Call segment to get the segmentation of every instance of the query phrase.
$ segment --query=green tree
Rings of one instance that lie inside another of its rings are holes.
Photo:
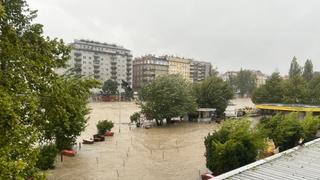
[[[243,96],[246,94],[247,95],[251,96],[253,93],[256,87],[256,75],[251,72],[252,71],[247,70],[243,70],[241,69],[239,73],[237,75],[237,86],[240,92],[240,95]]]
[[[304,66],[303,70],[303,74],[302,75],[305,81],[306,80],[307,82],[311,81],[311,78],[312,80],[314,74],[313,69],[313,65],[311,60],[309,59],[307,59]]]
[[[114,127],[114,123],[112,121],[104,120],[103,121],[99,121],[97,125],[96,126],[98,130],[98,134],[104,134],[108,131],[109,131]]]
[[[300,66],[297,61],[297,58],[294,56],[291,62],[289,72],[289,79],[291,79],[297,77],[297,76],[300,77],[302,72],[302,68]]]
[[[129,99],[133,98],[133,91],[131,87],[129,86],[128,82],[122,80],[121,86],[124,90],[125,92],[121,95],[124,96],[127,100],[131,100]]]
[[[0,86],[0,105],[1,109],[0,114],[0,173],[0,179],[24,179],[28,177],[34,177],[43,178],[35,167],[37,161],[38,151],[34,146],[37,140],[37,134],[36,130],[32,126],[26,125],[22,122],[22,118],[20,112],[21,105],[19,101],[14,97],[12,97],[9,93],[5,92],[2,86]]]
[[[291,148],[297,145],[298,144],[300,139],[303,138],[303,130],[298,118],[298,114],[296,113],[290,113],[289,115],[285,115],[279,114],[265,121],[263,126],[265,130],[267,136],[271,138],[274,142],[277,147],[279,147],[279,151],[283,151]]]
[[[137,127],[140,127],[141,125],[141,118],[140,120],[141,116],[140,112],[136,112],[130,116],[130,120],[132,123],[135,122]]]
[[[49,87],[56,76],[53,70],[55,68],[63,67],[69,57],[68,52],[68,48],[65,47],[63,42],[55,39],[52,40],[43,36],[42,25],[38,24],[33,24],[32,21],[36,16],[35,11],[31,11],[24,0],[12,0],[8,1],[1,1],[0,20],[0,76],[1,106],[1,113],[0,154],[1,158],[0,163],[0,179],[26,179],[30,177],[40,178],[37,168],[35,167],[38,156],[38,150],[34,146],[38,142],[39,134],[38,128],[35,123],[41,119],[39,104],[39,98],[44,88]]]
[[[194,95],[198,104],[199,107],[204,108],[215,108],[217,113],[219,116],[223,114],[225,110],[228,105],[229,100],[233,98],[233,93],[232,89],[228,84],[228,83],[223,81],[222,79],[217,77],[218,76],[210,76],[209,78],[195,85],[194,90]]]
[[[143,87],[139,94],[140,98],[140,102],[139,103],[144,114],[151,119],[155,119],[158,126],[163,124],[163,119],[166,119],[168,125],[171,121],[171,117],[178,117],[186,114],[189,112],[195,112],[196,104],[191,92],[191,84],[186,80],[182,77],[178,75],[166,75],[158,77],[152,82],[148,84]]]
[[[255,103],[281,103],[283,99],[283,81],[281,77],[280,78],[280,74],[275,72],[266,80],[266,83],[258,88],[257,88],[252,97],[252,101]]]
[[[319,75],[315,74],[312,79],[308,84],[308,88],[307,92],[308,96],[307,95],[308,100],[307,100],[309,104],[313,104],[317,105],[320,104],[320,90],[319,92],[320,86],[320,73]]]
[[[56,156],[58,152],[58,150],[55,145],[56,144],[51,143],[50,144],[42,145],[40,148],[40,152],[38,160],[36,165],[39,169],[44,170],[53,169],[54,167],[54,163]]]
[[[102,87],[102,90],[104,94],[109,95],[118,95],[118,84],[117,82],[110,79],[106,81],[105,81]]]
[[[41,116],[42,121],[40,121],[38,125],[42,133],[42,137],[44,141],[48,140],[50,141],[54,140],[58,149],[60,150],[65,149],[70,149],[73,144],[75,143],[76,139],[85,128],[87,120],[86,116],[89,112],[87,105],[87,100],[91,94],[89,90],[98,86],[100,84],[95,80],[84,79],[80,79],[77,77],[70,76],[66,78],[57,78],[50,88],[45,92],[43,92],[40,100],[41,104],[42,111]]]
[[[298,63],[296,57],[294,57],[291,63],[289,73],[289,78],[284,84],[284,95],[283,102],[288,103],[305,103],[305,102],[307,95],[307,88],[306,90],[307,85],[305,80],[303,79],[302,74],[302,69]]]
[[[320,126],[320,122],[319,117],[317,117],[313,116],[312,112],[308,112],[301,123],[303,129],[304,135],[304,140],[306,141],[310,141],[316,138],[316,135]]]
[[[205,154],[206,160],[206,164],[207,168],[211,170],[215,176],[225,172],[232,170],[250,163],[254,162],[258,156],[258,152],[264,149],[265,145],[264,136],[255,128],[251,128],[251,122],[246,119],[243,119],[235,121],[229,120],[224,123],[220,130],[214,132],[206,137],[204,142],[206,150]]]

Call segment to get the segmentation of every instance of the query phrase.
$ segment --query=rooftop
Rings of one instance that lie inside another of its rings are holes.
[[[283,152],[255,162],[239,168],[220,175],[211,179],[211,180],[232,179],[240,179],[253,180],[260,179],[283,180],[312,179],[320,179],[320,138],[319,138],[305,144],[304,146],[298,146]]]
[[[305,112],[320,112],[320,106],[311,105],[299,104],[288,104],[267,103],[263,104],[257,104],[255,105],[257,109],[274,110],[286,111]]]

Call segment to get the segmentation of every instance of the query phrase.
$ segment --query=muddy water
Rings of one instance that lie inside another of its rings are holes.
[[[101,142],[90,145],[83,145],[76,156],[71,158],[65,157],[62,163],[58,157],[55,170],[48,171],[48,178],[51,180],[59,179],[64,180],[80,179],[87,180],[111,180],[115,179],[146,180],[174,180],[179,179],[194,180],[199,178],[199,174],[207,171],[205,164],[203,139],[209,133],[220,126],[217,124],[179,123],[166,127],[146,129],[140,129],[138,128],[130,129],[128,125],[123,123],[129,122],[129,116],[134,112],[139,111],[139,108],[133,103],[90,103],[91,110],[90,119],[87,127],[84,133],[79,137],[79,141],[85,138],[89,138],[92,134],[96,133],[96,123],[100,120],[106,119],[111,120],[116,123],[113,129],[115,133],[115,137],[108,137],[105,142]],[[236,103],[241,103],[246,106],[249,105],[248,100],[237,100]]]

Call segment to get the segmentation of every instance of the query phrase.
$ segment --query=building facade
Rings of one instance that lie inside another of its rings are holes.
[[[195,61],[191,59],[182,58],[173,56],[159,56],[159,57],[152,55],[148,55],[136,58],[135,58],[133,62],[133,88],[136,92],[138,90],[146,84],[154,80],[157,76],[169,74],[180,74],[184,78],[192,82],[198,82],[203,80],[209,77],[211,72],[211,63],[205,62]]]
[[[268,77],[267,75],[258,70],[250,70],[252,74],[254,74],[256,77],[256,83],[257,87],[261,87],[259,86],[264,85]],[[240,71],[228,71],[220,75],[220,76],[224,81],[229,80],[230,77],[234,77],[237,76]]]
[[[190,65],[192,60],[191,59],[187,59],[179,57],[171,56],[166,56],[167,59],[169,63],[169,67],[168,72],[170,74],[179,74],[184,78],[188,80],[192,80],[190,78]]]
[[[191,61],[190,68],[190,78],[193,83],[199,82],[209,77],[211,73],[212,68],[211,63],[207,62],[195,61]]]
[[[169,63],[165,57],[156,57],[152,55],[148,55],[140,57],[134,59],[133,64],[133,88],[134,90],[138,90],[146,84],[152,81],[157,77],[161,75],[168,74]]]
[[[130,50],[124,48],[113,44],[102,43],[93,41],[83,40],[75,40],[71,45],[72,48],[71,53],[71,58],[68,62],[69,68],[72,68],[78,74],[82,75],[86,77],[92,77],[103,82],[109,79],[116,81],[120,84],[123,80],[127,82],[132,87],[132,56]]]

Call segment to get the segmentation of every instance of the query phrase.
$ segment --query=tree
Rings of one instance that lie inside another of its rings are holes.
[[[316,135],[320,126],[320,119],[318,117],[314,117],[312,114],[312,112],[308,112],[301,123],[303,129],[304,135],[304,141],[310,141],[316,138]]]
[[[140,117],[141,119],[141,114],[138,112],[136,112],[130,116],[130,119],[131,123],[135,122],[137,127],[140,127],[141,125],[141,121]]]
[[[320,90],[319,92],[320,86],[320,73],[319,75],[315,75],[312,80],[308,83],[308,94],[307,92],[308,96],[307,96],[308,98],[308,103],[311,104],[316,104],[314,105],[320,104]]]
[[[178,117],[186,114],[189,112],[195,111],[196,105],[195,100],[191,93],[191,85],[189,82],[179,75],[166,75],[158,77],[153,81],[143,87],[139,94],[140,100],[139,104],[140,104],[143,114],[152,119],[156,120],[157,125],[163,125],[163,119],[166,119],[168,125],[171,121],[171,117]]]
[[[55,68],[63,67],[69,56],[67,47],[60,41],[43,37],[42,25],[38,24],[33,24],[32,21],[36,16],[35,11],[31,11],[24,0],[12,0],[8,1],[1,1],[0,16],[0,84],[1,121],[0,146],[0,179],[26,179],[31,177],[40,178],[38,170],[35,166],[38,158],[38,150],[35,145],[38,142],[39,132],[35,122],[40,121],[41,119],[39,104],[39,98],[44,88],[49,87],[56,76],[53,70]]]
[[[51,143],[49,144],[47,144],[40,147],[40,151],[38,160],[36,165],[39,169],[44,170],[53,169],[54,167],[54,162],[58,152],[58,149],[57,149],[55,144]]]
[[[284,96],[283,101],[286,103],[305,103],[307,89],[306,88],[306,82],[302,77],[302,71],[300,66],[297,61],[296,57],[294,57],[291,63],[289,73],[289,78],[284,84]]]
[[[133,98],[133,91],[132,89],[127,82],[122,80],[121,86],[123,90],[124,88],[125,92],[123,94],[124,97],[129,100],[132,98]]]
[[[303,130],[298,118],[298,114],[296,113],[289,113],[291,114],[287,115],[278,114],[270,119],[265,121],[263,127],[264,128],[267,135],[269,137],[273,140],[275,145],[279,147],[279,151],[283,151],[291,148],[297,145],[298,145],[300,139],[303,138]]]
[[[247,70],[243,70],[241,69],[239,73],[237,75],[237,86],[240,91],[240,95],[243,96],[246,94],[247,95],[251,96],[253,93],[256,87],[256,75],[251,72],[252,71]]]
[[[13,97],[8,93],[3,90],[3,86],[0,89],[0,105],[1,109],[0,114],[0,156],[0,179],[12,179],[14,176],[14,179],[24,179],[28,177],[33,177],[44,178],[38,171],[35,167],[37,162],[38,150],[33,145],[37,140],[37,134],[35,129],[31,126],[27,126],[22,123],[21,116],[18,110],[19,108],[19,102]]]
[[[232,87],[233,92],[237,92],[238,87],[237,76],[233,75],[229,75],[228,80],[227,78],[227,83],[228,83],[230,87]]]
[[[313,71],[313,65],[311,60],[309,59],[307,59],[304,66],[303,70],[303,74],[302,75],[305,81],[306,80],[307,82],[311,81],[311,80],[313,77],[314,72]]]
[[[237,168],[253,162],[256,160],[259,151],[263,150],[265,146],[264,136],[258,131],[254,128],[250,127],[251,123],[249,120],[245,119],[235,121],[229,120],[224,123],[220,130],[216,131],[212,134],[210,134],[206,137],[204,142],[206,150],[205,154],[206,160],[206,164],[207,168],[211,170],[215,176],[220,174]]]
[[[114,123],[112,121],[104,120],[103,121],[99,121],[97,125],[96,125],[98,130],[98,134],[104,134],[108,131],[109,131],[114,127]]]
[[[266,80],[266,83],[258,88],[257,88],[252,97],[252,101],[255,103],[281,103],[283,99],[283,81],[281,77],[280,78],[280,74],[275,72]]]
[[[300,77],[302,72],[302,70],[300,66],[297,61],[297,58],[294,56],[291,63],[289,71],[289,79],[295,78],[296,77]]]
[[[228,83],[223,81],[222,79],[217,77],[218,76],[210,76],[209,78],[195,85],[194,90],[194,95],[198,104],[199,107],[204,108],[215,108],[217,113],[219,116],[223,114],[225,110],[228,105],[229,100],[233,98],[233,93],[232,89],[228,84]]]
[[[102,90],[104,94],[109,95],[117,95],[118,93],[118,84],[117,82],[110,79],[106,81],[105,81],[102,87]]]
[[[89,89],[97,87],[99,83],[95,80],[84,79],[80,79],[74,76],[70,76],[66,78],[57,78],[51,87],[47,89],[47,91],[42,94],[40,101],[40,105],[42,109],[41,117],[42,121],[40,121],[38,125],[42,134],[42,141],[50,141],[54,140],[58,149],[60,150],[65,149],[70,149],[75,142],[77,137],[85,128],[87,120],[85,116],[89,113],[89,109],[87,106],[87,100],[91,94]]]

